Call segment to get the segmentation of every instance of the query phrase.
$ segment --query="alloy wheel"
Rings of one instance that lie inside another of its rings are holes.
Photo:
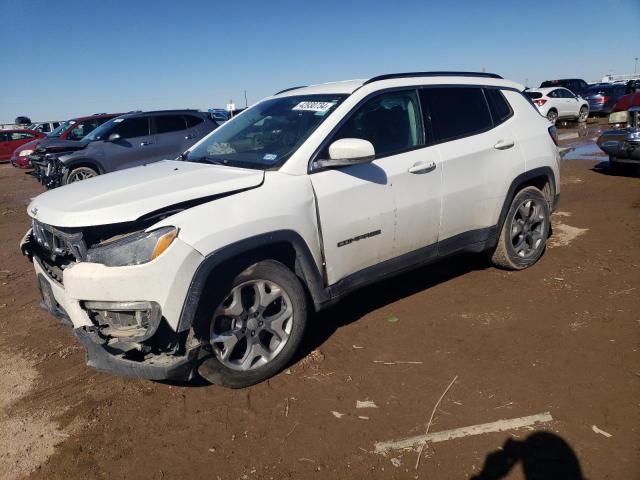
[[[95,172],[93,170],[86,168],[79,168],[70,173],[66,183],[71,183],[84,180],[96,176]]]
[[[285,346],[290,336],[294,320],[292,302],[284,289],[274,282],[265,280],[252,280],[236,286],[217,309],[214,314],[210,332],[210,341],[217,359],[225,366],[234,370],[244,371],[253,370],[266,364],[276,357]]]
[[[511,245],[518,256],[522,258],[528,258],[534,256],[544,244],[544,240],[543,236],[546,231],[546,221],[543,207],[538,201],[531,199],[527,199],[517,208],[513,216],[511,224]]]

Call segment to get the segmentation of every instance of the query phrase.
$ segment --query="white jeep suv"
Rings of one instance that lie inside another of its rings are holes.
[[[554,140],[555,130],[522,93],[523,87],[491,73],[427,72],[384,76],[288,89],[261,101],[217,129],[178,158],[104,175],[47,192],[34,199],[27,209],[34,223],[22,241],[21,250],[33,260],[44,308],[68,324],[87,350],[87,364],[105,372],[152,379],[190,379],[198,373],[213,383],[237,388],[260,382],[287,366],[300,344],[310,313],[333,303],[355,289],[388,276],[462,251],[489,252],[496,266],[521,270],[535,263],[543,253],[550,226],[550,213],[559,195],[559,154]]]

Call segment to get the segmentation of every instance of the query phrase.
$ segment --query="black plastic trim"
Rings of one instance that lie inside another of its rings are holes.
[[[433,77],[452,76],[469,77],[488,78],[503,79],[503,77],[499,75],[491,73],[479,72],[442,71],[431,71],[429,72],[413,72],[388,74],[377,76],[365,81],[362,85],[366,85],[373,82],[391,79],[402,78],[425,77]]]
[[[328,300],[328,294],[324,287],[323,278],[304,239],[297,233],[291,230],[279,230],[273,232],[261,234],[224,247],[207,255],[198,267],[189,287],[182,310],[176,332],[182,332],[190,328],[193,322],[204,287],[211,273],[217,266],[226,261],[258,248],[273,245],[279,243],[288,243],[293,247],[296,255],[296,264],[301,272],[295,272],[301,275],[310,293],[316,308]]]

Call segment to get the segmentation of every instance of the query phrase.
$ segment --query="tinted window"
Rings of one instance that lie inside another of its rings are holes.
[[[574,98],[575,96],[576,95],[572,92],[568,90],[561,90],[561,94],[563,98]]]
[[[502,123],[512,115],[512,109],[501,91],[496,89],[485,89],[485,93],[494,122],[494,124]]]
[[[98,119],[90,119],[92,120],[87,120],[77,123],[74,127],[69,133],[66,138],[69,140],[79,140],[81,139],[95,129],[100,123]]]
[[[122,119],[111,133],[114,134],[119,134],[121,138],[125,139],[149,135],[149,117],[137,117],[135,118]]]
[[[383,94],[368,101],[355,112],[339,130],[333,140],[344,138],[357,138],[367,140],[373,144],[377,157],[394,154],[424,144],[423,137],[422,118],[419,111],[419,105],[416,92],[413,90]],[[327,159],[329,154],[325,152],[323,156]]]
[[[530,98],[533,99],[537,99],[542,97],[542,93],[538,92],[528,91],[523,92]]]
[[[188,128],[190,128],[195,126],[203,122],[204,120],[200,117],[199,117],[192,115],[185,115],[186,120]]]
[[[163,115],[155,117],[156,133],[160,134],[165,133],[183,130],[187,127],[183,116],[179,115]]]
[[[436,141],[440,142],[471,135],[490,129],[493,125],[487,102],[481,88],[473,87],[463,87],[459,88],[425,88],[420,91],[420,97],[422,104],[429,111]]]

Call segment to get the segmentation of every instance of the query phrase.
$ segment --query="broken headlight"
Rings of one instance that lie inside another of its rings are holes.
[[[109,267],[137,265],[151,261],[161,255],[171,244],[177,235],[178,229],[174,227],[163,227],[149,232],[143,231],[130,234],[124,237],[89,249],[87,253],[87,262],[99,263]]]

